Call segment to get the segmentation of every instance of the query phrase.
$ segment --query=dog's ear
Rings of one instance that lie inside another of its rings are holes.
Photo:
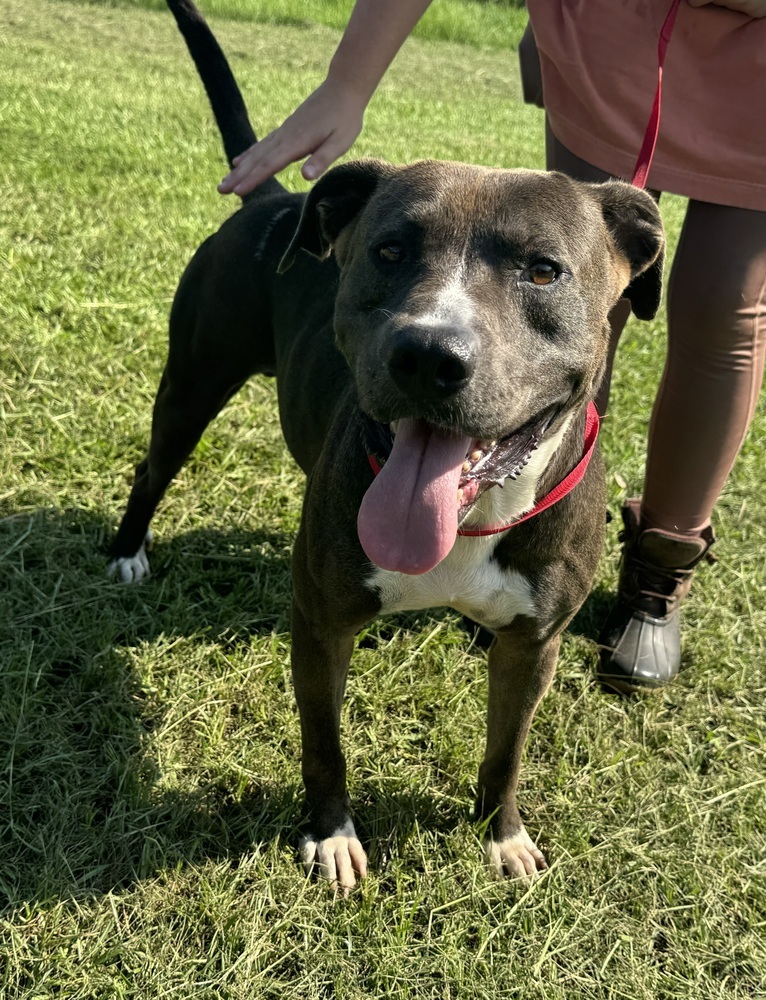
[[[631,303],[632,310],[639,319],[650,319],[655,316],[660,304],[661,298],[665,243],[664,231],[658,207],[654,199],[646,192],[624,182],[612,181],[592,186],[601,204],[604,218],[617,248],[629,264],[631,279],[623,294]]]
[[[394,173],[396,168],[382,161],[374,160],[364,160],[347,163],[332,169],[318,181],[308,194],[296,232],[278,267],[278,273],[284,273],[293,263],[299,250],[304,250],[321,259],[328,257],[341,231],[354,219],[369,200],[382,179]]]

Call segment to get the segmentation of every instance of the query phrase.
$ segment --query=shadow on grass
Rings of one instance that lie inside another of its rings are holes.
[[[112,530],[104,518],[79,510],[41,510],[32,515],[18,514],[0,518],[0,599],[6,628],[34,627],[33,621],[43,622],[69,642],[75,630],[86,640],[100,620],[114,627],[109,637],[116,646],[166,635],[196,634],[203,622],[209,634],[230,635],[233,626],[256,635],[287,627],[289,613],[291,536],[258,528],[254,531],[199,529],[160,542],[151,556],[152,578],[135,586],[107,579],[107,550]]]
[[[219,784],[191,794],[159,789],[159,769],[147,748],[154,723],[151,691],[144,688],[132,666],[130,648],[184,636],[233,644],[288,628],[290,540],[278,533],[200,531],[183,534],[157,548],[154,581],[130,588],[105,579],[107,522],[87,512],[46,510],[0,518],[0,720],[7,739],[0,772],[0,891],[4,904],[113,889],[139,879],[164,866],[211,857],[235,856],[271,842],[296,825],[298,786],[250,784],[234,796]]]
[[[155,642],[172,644],[178,636],[200,642],[197,672],[205,680],[211,646],[224,652],[212,670],[229,671],[226,649],[254,638],[288,632],[291,538],[270,531],[193,531],[159,544],[152,556],[153,579],[144,585],[122,586],[105,578],[105,554],[110,528],[104,518],[79,510],[32,513],[0,518],[0,726],[9,737],[0,766],[0,907],[99,893],[124,887],[171,867],[262,852],[283,837],[293,846],[301,819],[301,790],[297,781],[299,748],[294,745],[296,782],[249,780],[244,788],[224,769],[200,774],[203,787],[188,792],[161,787],[167,777],[153,756],[151,733],[164,717],[163,695],[177,680],[162,677],[165,661],[161,648],[146,677],[139,677],[133,665],[136,652]],[[410,791],[371,788],[360,806],[361,836],[380,841],[379,854],[406,840],[417,825],[445,829],[456,825],[465,812]],[[281,685],[283,664],[264,664],[263,680]],[[232,716],[242,708],[231,704]]]
[[[367,851],[370,865],[378,871],[384,868],[386,860],[393,855],[405,853],[408,841],[419,836],[420,831],[427,830],[442,837],[448,834],[472,816],[473,803],[467,799],[462,803],[410,788],[391,789],[390,784],[373,778],[367,778],[356,799],[355,824],[359,836]]]
[[[612,606],[616,598],[616,593],[614,589],[608,588],[602,584],[595,587],[589,595],[567,629],[569,633],[597,642],[599,635],[605,624]]]

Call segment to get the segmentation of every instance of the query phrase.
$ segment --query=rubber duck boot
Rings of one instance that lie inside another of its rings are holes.
[[[624,693],[657,688],[666,685],[678,674],[681,657],[680,624],[680,604],[689,591],[695,567],[705,558],[713,562],[708,553],[715,539],[712,528],[706,528],[696,537],[649,528],[640,530],[640,499],[629,499],[622,508],[624,528],[620,535],[623,551],[617,602],[610,614],[599,640],[601,650],[598,677],[603,684]]]

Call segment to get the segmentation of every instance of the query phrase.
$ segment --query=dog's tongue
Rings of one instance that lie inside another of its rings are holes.
[[[358,515],[358,533],[363,549],[373,563],[382,568],[414,575],[427,572],[444,559],[455,542],[458,525],[457,493],[463,465],[472,439],[433,428],[424,421],[401,419],[398,424],[391,454],[364,496]]]

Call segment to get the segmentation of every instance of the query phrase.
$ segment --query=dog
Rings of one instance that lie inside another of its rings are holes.
[[[486,853],[491,869],[502,877],[530,878],[546,867],[546,860],[524,828],[516,802],[522,751],[537,706],[552,681],[562,632],[588,594],[602,547],[605,521],[604,471],[593,438],[592,402],[606,363],[609,311],[624,294],[639,317],[652,318],[659,306],[664,238],[657,206],[648,194],[618,181],[593,186],[559,174],[425,161],[402,167],[370,159],[334,167],[305,195],[287,192],[273,177],[243,199],[242,207],[199,247],[182,277],[171,309],[168,359],[157,393],[148,455],[138,466],[128,505],[111,549],[111,573],[128,582],[149,575],[146,540],[153,511],[210,420],[254,373],[276,374],[281,425],[288,447],[308,479],[293,557],[292,670],[302,732],[302,766],[309,830],[300,847],[304,864],[347,892],[366,872],[366,857],[352,821],[339,733],[340,710],[355,634],[378,614],[448,606],[492,630],[486,749],[479,773],[476,816],[487,825]],[[212,32],[191,0],[168,0],[209,96],[229,161],[256,140],[238,87]]]

